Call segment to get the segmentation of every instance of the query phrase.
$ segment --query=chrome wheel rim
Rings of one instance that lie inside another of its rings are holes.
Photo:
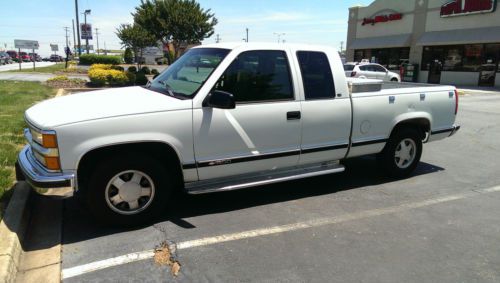
[[[146,209],[151,204],[155,194],[155,187],[151,178],[143,172],[136,170],[128,170],[116,174],[107,184],[105,192],[105,197],[107,205],[114,211],[120,214],[127,215],[136,214]]]
[[[413,162],[415,158],[416,154],[417,147],[415,142],[411,139],[407,138],[408,139],[403,139],[398,145],[396,148],[394,160],[397,167],[403,169],[405,169],[409,167]]]

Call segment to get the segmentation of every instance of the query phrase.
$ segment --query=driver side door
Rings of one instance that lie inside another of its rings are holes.
[[[280,50],[257,50],[241,52],[226,70],[212,89],[231,93],[234,97],[237,106],[233,109],[220,109],[212,107],[204,107],[193,110],[194,149],[199,180],[203,180],[283,168],[297,165],[300,154],[301,123],[300,118],[300,102],[296,99],[289,61],[287,52]]]

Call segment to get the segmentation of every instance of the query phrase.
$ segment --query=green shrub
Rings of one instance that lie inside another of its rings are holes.
[[[150,69],[146,66],[145,66],[141,68],[141,70],[144,74],[148,75],[152,73],[151,72]]]
[[[144,72],[141,71],[136,73],[136,77],[135,84],[140,86],[145,85],[148,83],[148,80]]]
[[[130,64],[133,63],[133,54],[131,49],[130,48],[126,48],[124,54],[124,60],[126,64]]]
[[[128,79],[128,84],[130,85],[134,85],[136,81],[136,74],[132,72],[128,71],[126,72],[125,73]]]
[[[124,71],[124,68],[120,66],[116,65],[114,65],[110,68],[112,69],[120,71]]]
[[[137,72],[137,68],[134,66],[130,66],[129,68],[128,66],[128,71],[134,73],[136,73]]]
[[[101,64],[109,64],[116,65],[121,64],[122,60],[121,56],[98,55],[94,54],[81,54],[79,58],[80,64],[84,65]]]
[[[158,75],[159,73],[157,69],[152,69],[151,72],[152,75]]]
[[[88,74],[90,81],[91,85],[95,86],[100,87],[105,85],[107,80],[107,74],[108,70],[100,69],[92,69],[94,70],[89,70]]]
[[[125,72],[117,70],[108,70],[107,79],[107,80],[111,87],[112,86],[122,86],[126,85],[129,81],[128,77],[126,76]]]

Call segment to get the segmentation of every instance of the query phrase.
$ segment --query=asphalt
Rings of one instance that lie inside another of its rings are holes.
[[[73,199],[64,201],[62,237],[62,273],[64,282],[178,282],[452,282],[500,282],[500,216],[498,208],[500,204],[500,177],[498,173],[500,137],[500,94],[478,94],[461,96],[457,121],[463,128],[454,136],[445,140],[425,145],[421,163],[410,179],[394,180],[383,177],[374,158],[366,157],[346,161],[346,173],[307,179],[233,192],[194,196],[179,195],[161,221],[135,229],[121,229],[98,226],[91,216]],[[169,268],[157,264],[150,258],[100,269],[70,277],[64,275],[69,269],[129,254],[153,249],[164,242],[186,246],[186,242],[223,235],[213,242],[177,250],[176,258],[182,266],[179,275],[174,278]],[[275,226],[299,228],[280,231]],[[260,235],[257,231],[276,231]],[[234,240],[233,235],[248,235]],[[303,223],[317,223],[308,226]]]

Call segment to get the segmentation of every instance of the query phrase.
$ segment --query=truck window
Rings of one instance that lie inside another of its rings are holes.
[[[332,72],[326,54],[321,52],[298,51],[297,54],[303,81],[305,96],[306,100],[322,99],[335,98],[335,90]]]
[[[288,60],[285,51],[257,50],[259,51],[252,51],[242,52],[231,64],[216,84],[215,89],[228,92],[233,94],[236,102],[244,103],[249,102],[279,101],[284,100],[293,100],[294,98],[292,87],[290,71]]]

